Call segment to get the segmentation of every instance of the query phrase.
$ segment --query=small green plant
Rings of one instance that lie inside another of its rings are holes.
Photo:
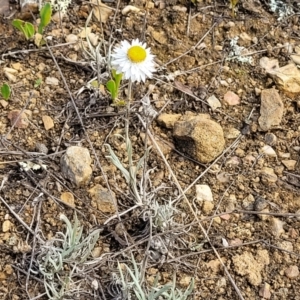
[[[32,38],[35,34],[35,28],[33,24],[29,22],[26,22],[22,20],[18,19],[14,19],[12,22],[12,25],[24,34],[25,38],[28,40]],[[45,27],[50,23],[52,11],[50,3],[46,3],[42,8],[40,11],[40,18],[41,20],[38,29],[37,33],[42,34],[44,30]]]
[[[76,214],[73,225],[65,215],[61,215],[60,219],[66,223],[66,229],[65,233],[59,232],[56,237],[42,245],[40,252],[37,257],[37,260],[39,271],[44,277],[44,284],[48,299],[53,300],[69,299],[73,298],[72,295],[79,292],[81,288],[79,283],[74,281],[75,274],[79,272],[84,273],[86,264],[94,264],[91,254],[99,238],[100,230],[99,228],[90,233],[85,238],[83,235],[83,228],[80,224]]]
[[[1,90],[0,91],[3,98],[4,98],[7,102],[10,97],[11,93],[11,89],[9,85],[5,83],[1,86]]]
[[[43,34],[44,28],[49,24],[51,20],[52,10],[50,3],[46,3],[42,8],[40,11],[40,16],[41,20],[38,28],[38,32],[39,34]]]
[[[115,103],[119,100],[118,99],[119,90],[121,79],[122,81],[122,73],[118,74],[117,75],[116,70],[112,70],[112,79],[107,82],[106,85],[106,86],[110,93],[114,104]]]
[[[34,88],[38,88],[41,84],[42,83],[42,79],[40,78],[39,78],[35,80],[34,84]]]
[[[141,268],[136,262],[132,254],[131,260],[133,266],[133,270],[126,264],[121,265],[118,261],[118,269],[120,277],[115,274],[115,279],[116,277],[118,282],[122,287],[122,293],[125,294],[126,299],[132,299],[132,291],[138,300],[175,300],[187,300],[191,294],[194,288],[194,279],[192,279],[189,286],[184,292],[176,288],[176,277],[174,274],[173,282],[162,286],[158,286],[158,276],[154,279],[153,286],[147,289],[141,281],[143,277]]]
[[[35,33],[35,29],[33,24],[29,22],[26,22],[22,20],[18,19],[14,19],[12,22],[12,25],[16,28],[23,33],[26,39],[27,40],[31,39],[34,35]]]

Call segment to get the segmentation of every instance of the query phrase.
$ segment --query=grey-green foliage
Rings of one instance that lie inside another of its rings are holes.
[[[141,194],[145,193],[145,191],[141,191],[142,187],[137,180],[137,175],[139,171],[144,165],[145,160],[148,156],[149,152],[149,149],[146,150],[144,154],[139,160],[136,166],[133,165],[132,150],[132,145],[127,133],[126,135],[125,141],[126,143],[126,148],[128,159],[128,169],[124,166],[116,155],[109,144],[104,144],[108,149],[110,155],[105,157],[110,159],[113,164],[120,170],[130,188],[131,191],[134,196],[136,201],[138,205],[142,205],[143,203],[142,199]],[[116,135],[122,138],[122,136]]]
[[[142,275],[141,270],[139,266],[132,255],[131,259],[133,270],[126,264],[121,265],[118,261],[119,279],[119,283],[122,286],[126,299],[149,300],[187,300],[192,293],[194,288],[194,279],[192,279],[190,284],[186,290],[182,291],[176,287],[176,276],[174,276],[173,282],[169,284],[158,286],[158,281],[159,277],[157,275],[154,281],[152,287],[148,288],[143,284],[141,284]]]
[[[60,219],[64,221],[66,225],[66,233],[58,232],[56,237],[48,241],[42,246],[37,258],[40,273],[44,276],[44,284],[46,292],[50,300],[66,299],[64,297],[70,297],[74,293],[80,291],[80,284],[74,282],[75,274],[80,267],[81,274],[84,270],[84,265],[92,262],[91,261],[90,256],[99,237],[100,230],[95,230],[87,235],[85,238],[83,235],[83,228],[80,224],[76,215],[73,225],[65,215],[61,215]]]

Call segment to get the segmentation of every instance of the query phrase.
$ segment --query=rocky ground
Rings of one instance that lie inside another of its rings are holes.
[[[14,18],[19,18],[37,24],[39,16],[35,5],[21,6],[1,0],[0,44],[1,54],[0,84],[9,83],[12,93],[9,100],[0,99],[0,299],[131,299],[151,299],[151,292],[166,287],[165,294],[152,299],[299,299],[300,279],[299,270],[300,244],[300,177],[299,166],[300,50],[299,1],[259,0],[221,1],[145,0],[92,2],[73,1],[65,13],[55,13],[44,34],[48,44],[37,48],[32,39],[28,40],[10,24]],[[119,42],[136,38],[145,41],[155,56],[157,72],[146,83],[134,84],[129,114],[127,109],[128,83],[125,79],[120,86],[120,97],[126,105],[113,103],[105,85],[110,77],[107,55]]]

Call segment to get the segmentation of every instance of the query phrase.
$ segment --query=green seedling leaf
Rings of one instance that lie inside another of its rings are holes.
[[[23,32],[23,27],[25,22],[19,19],[15,19],[12,21],[12,25],[20,31]]]
[[[41,84],[42,83],[42,79],[40,78],[36,80],[35,80],[34,84],[34,88],[38,88]]]
[[[49,24],[51,20],[52,10],[50,3],[46,3],[42,8],[40,11],[40,15],[41,19],[38,29],[38,33],[42,34],[45,27]]]
[[[33,37],[35,32],[34,25],[32,23],[26,22],[25,21],[24,28],[25,34],[27,39],[29,39]]]
[[[12,25],[24,34],[24,35],[27,40],[33,37],[33,36],[35,32],[34,26],[33,24],[28,22],[24,22],[24,21],[19,19],[15,19],[12,21]]]
[[[117,97],[117,93],[116,84],[114,80],[109,80],[106,84],[106,86],[110,93],[113,100],[115,100]]]
[[[115,74],[114,78],[115,80],[116,88],[117,92],[119,89],[120,83],[122,79],[123,74],[121,73],[119,74]]]
[[[1,87],[1,94],[6,101],[9,99],[11,92],[10,86],[8,84],[4,83]]]

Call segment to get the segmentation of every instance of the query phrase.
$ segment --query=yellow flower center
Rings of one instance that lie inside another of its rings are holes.
[[[145,49],[142,47],[137,45],[129,48],[127,54],[129,60],[134,63],[138,63],[143,62],[146,58],[147,54]]]

